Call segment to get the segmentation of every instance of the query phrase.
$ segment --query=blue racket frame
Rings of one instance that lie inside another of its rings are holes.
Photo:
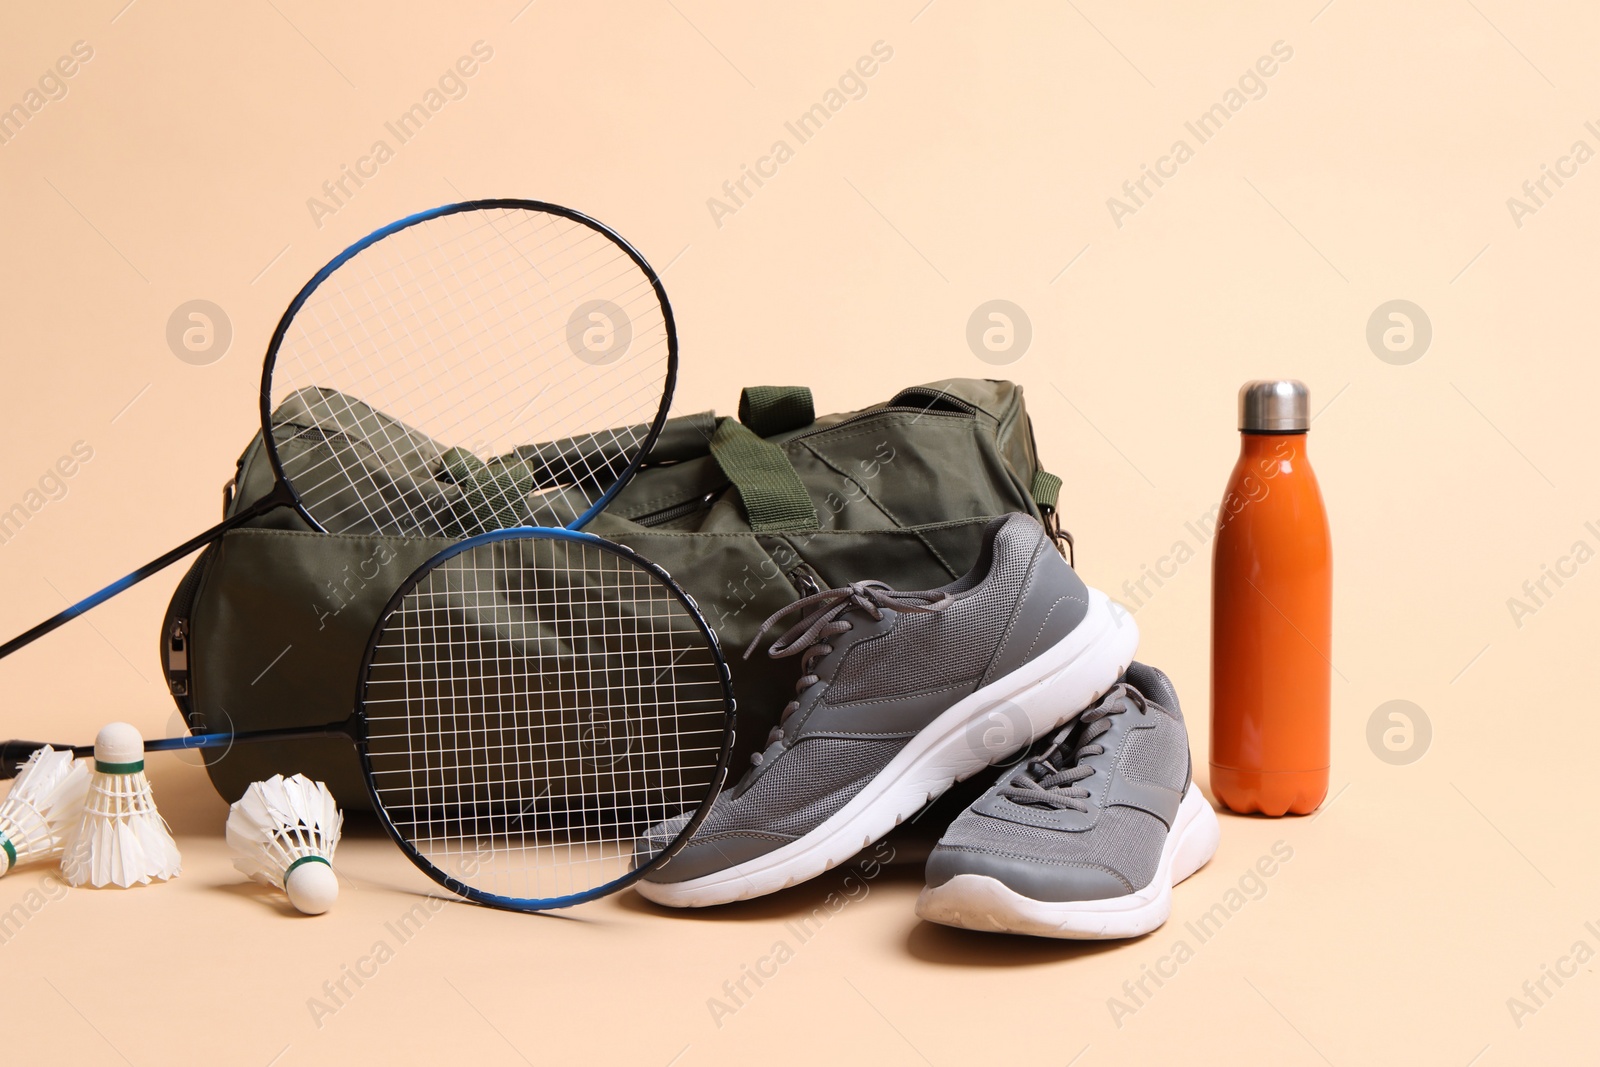
[[[335,256],[302,287],[283,313],[271,337],[263,364],[259,407],[263,441],[274,479],[273,488],[259,500],[145,565],[116,580],[0,646],[0,660],[213,541],[229,531],[280,507],[291,507],[316,531],[325,532],[301,501],[284,472],[274,439],[271,407],[272,375],[287,329],[304,303],[337,268],[376,242],[399,231],[445,215],[487,208],[527,209],[552,214],[579,223],[606,237],[625,253],[649,279],[661,307],[667,338],[666,372],[661,403],[636,454],[614,482],[590,507],[571,521],[566,528],[581,529],[612,500],[631,479],[658,438],[666,420],[675,388],[678,362],[678,343],[673,312],[660,278],[642,255],[610,227],[573,209],[541,201],[511,198],[464,201],[413,214],[374,231]]]
[[[145,741],[145,753],[226,748],[236,744],[339,736],[355,744],[373,807],[387,833],[412,863],[443,887],[464,899],[501,909],[525,912],[536,912],[569,907],[605,896],[628,886],[667,861],[685,846],[707,817],[726,780],[734,745],[736,708],[731,677],[718,638],[706,622],[694,599],[662,568],[626,547],[587,533],[562,528],[514,527],[487,532],[446,547],[412,573],[393,595],[372,632],[363,658],[353,712],[345,721],[325,725],[194,735]],[[576,542],[610,552],[647,571],[678,599],[705,638],[717,666],[724,705],[722,742],[706,793],[679,834],[648,863],[606,883],[578,893],[547,898],[516,898],[475,889],[435,866],[398,830],[384,807],[369,754],[365,703],[368,674],[387,620],[408,593],[440,564],[485,544],[528,537]],[[44,743],[14,740],[0,743],[0,778],[9,777],[16,766]],[[51,745],[57,749],[70,749],[77,758],[93,755],[94,745]]]
[[[731,676],[718,639],[692,597],[665,570],[629,548],[591,534],[566,528],[510,527],[479,534],[445,548],[411,574],[390,599],[373,630],[362,663],[352,723],[356,730],[354,738],[367,785],[381,823],[392,839],[417,867],[451,892],[475,902],[502,909],[533,912],[564,908],[599,898],[623,889],[663,864],[684,847],[710,813],[714,801],[726,781],[735,737],[735,702]],[[368,750],[365,705],[370,669],[388,618],[410,592],[438,566],[455,557],[486,544],[529,537],[575,542],[610,552],[651,573],[681,603],[704,636],[716,662],[725,708],[722,742],[712,779],[702,800],[676,838],[648,862],[607,883],[579,893],[547,898],[518,898],[489,893],[466,884],[434,865],[399,832],[382,804]]]
[[[667,418],[675,388],[678,362],[678,344],[674,315],[661,280],[649,263],[616,231],[583,213],[552,203],[524,199],[502,198],[465,201],[420,212],[382,227],[345,249],[314,275],[291,301],[270,338],[261,380],[260,411],[264,446],[278,486],[286,492],[286,501],[317,531],[323,530],[302,503],[285,476],[272,431],[272,376],[282,342],[298,310],[333,272],[357,254],[388,236],[426,221],[461,212],[493,208],[532,210],[561,217],[585,226],[606,237],[622,250],[649,279],[662,310],[667,338],[667,366],[661,403],[640,448],[615,481],[589,508],[565,525],[567,529],[580,530],[614,498],[633,476],[659,436]]]

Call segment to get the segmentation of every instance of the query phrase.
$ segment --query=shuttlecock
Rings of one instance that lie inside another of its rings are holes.
[[[70,752],[45,746],[34,751],[18,770],[13,784],[4,801],[0,801],[0,877],[21,863],[60,854],[65,848],[70,832],[81,816],[90,777],[87,761],[76,761]]]
[[[94,766],[80,820],[70,838],[61,861],[62,876],[71,886],[130,886],[169,879],[180,872],[180,853],[156,807],[144,767],[144,744],[139,730],[126,723],[111,723],[98,732],[95,745]]]
[[[297,774],[287,778],[277,774],[267,781],[252,783],[240,800],[231,805],[226,827],[226,841],[235,852],[234,867],[258,882],[285,890],[293,907],[307,915],[323,914],[333,905],[338,893],[338,881],[331,864],[342,829],[342,815],[326,785]]]

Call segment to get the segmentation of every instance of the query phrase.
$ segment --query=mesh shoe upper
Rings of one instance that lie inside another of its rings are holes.
[[[1009,529],[999,528],[991,570],[977,582],[972,574],[946,591],[955,596],[968,581],[975,587],[969,594],[952,600],[940,613],[905,616],[893,630],[856,643],[845,653],[822,700],[833,706],[891,698],[907,693],[974,687],[994,657],[997,643],[1009,621],[1039,544],[1022,523]]]
[[[899,594],[877,583],[860,583],[806,597],[793,607],[813,609],[772,645],[769,655],[801,655],[798,693],[745,778],[720,795],[691,842],[667,863],[646,876],[655,881],[682,881],[734,866],[806,835],[844,807],[922,728],[955,703],[1068,635],[1087,614],[1087,590],[1054,548],[1040,524],[1025,515],[997,519],[986,532],[980,559],[966,576],[938,590]],[[635,854],[642,861],[670,842],[684,822],[676,820],[647,831]]]
[[[1006,773],[948,828],[928,860],[927,883],[937,887],[959,874],[984,874],[1033,899],[1057,901],[1104,899],[1141,890],[1154,879],[1166,837],[1191,776],[1187,732],[1171,682],[1157,669],[1135,662],[1115,689],[1056,736],[1050,748]]]

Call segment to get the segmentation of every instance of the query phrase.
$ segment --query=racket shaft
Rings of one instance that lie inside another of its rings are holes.
[[[331,737],[353,740],[353,722],[345,721],[321,726],[280,728],[232,733],[204,733],[147,741],[145,745],[146,752],[161,752],[228,747],[233,744]],[[75,746],[74,755],[92,754],[93,746],[89,745],[86,752]]]
[[[205,733],[172,738],[146,740],[144,747],[147,753],[230,747],[235,744],[265,741],[278,741],[330,737],[353,739],[353,721],[348,721],[312,727],[293,727],[232,733]],[[46,743],[20,740],[0,741],[0,781],[14,777],[17,765],[25,761],[38,748],[45,747]],[[75,758],[93,756],[94,744],[70,746],[51,744],[52,748],[60,750],[70,749]]]
[[[6,657],[75,618],[217,539],[230,530],[271,510],[293,504],[286,491],[279,489],[233,517],[227,519],[69,607],[0,646],[0,658]]]

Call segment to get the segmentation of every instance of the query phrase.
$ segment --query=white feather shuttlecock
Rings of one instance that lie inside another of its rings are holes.
[[[231,805],[226,828],[226,841],[235,852],[234,867],[258,882],[284,890],[294,908],[305,914],[323,914],[333,905],[338,893],[338,881],[331,864],[341,833],[343,816],[326,785],[297,774],[287,778],[277,774],[265,781],[252,783],[240,800]]]
[[[82,814],[60,862],[64,879],[71,885],[101,887],[113,885],[125,888],[174,877],[180,872],[180,853],[157,808],[144,770],[144,741],[138,730],[127,723],[112,723],[103,728],[96,738],[93,769]]]
[[[87,761],[76,761],[71,752],[45,746],[35,750],[19,768],[9,792],[0,805],[0,877],[22,863],[61,854],[82,813],[91,773]]]

